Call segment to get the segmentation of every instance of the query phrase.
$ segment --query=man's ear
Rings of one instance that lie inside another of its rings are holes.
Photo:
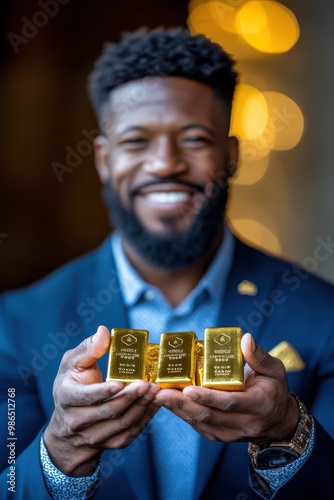
[[[233,177],[236,173],[239,161],[239,143],[238,139],[234,136],[230,136],[228,139],[229,143],[229,159],[226,166],[226,171],[229,177]]]
[[[110,164],[109,166],[110,154],[109,143],[106,137],[99,135],[94,140],[94,144],[95,166],[101,182],[104,184],[108,182],[110,178]]]

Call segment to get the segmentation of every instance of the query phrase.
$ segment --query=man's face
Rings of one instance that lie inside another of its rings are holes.
[[[130,210],[149,234],[167,238],[185,233],[192,225],[200,213],[217,193],[217,185],[223,186],[227,167],[233,170],[237,162],[238,148],[236,139],[228,136],[228,115],[227,106],[213,94],[212,89],[207,85],[184,78],[168,77],[132,81],[117,88],[111,94],[110,107],[106,112],[104,126],[106,137],[98,137],[95,144],[97,169],[103,183],[110,186],[124,208]],[[219,219],[223,220],[222,212]]]

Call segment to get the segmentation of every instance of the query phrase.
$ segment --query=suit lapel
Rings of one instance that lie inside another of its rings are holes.
[[[110,330],[117,327],[127,328],[129,326],[126,309],[123,302],[119,281],[116,271],[114,259],[111,248],[110,235],[107,238],[89,262],[85,271],[85,282],[82,288],[82,292],[81,303],[87,304],[85,309],[86,313],[82,324],[82,328],[86,336],[93,334],[97,329],[99,325],[105,326]],[[102,373],[103,378],[105,379],[107,369],[108,355],[106,354],[98,363]]]
[[[92,287],[94,296],[99,304],[98,311],[94,320],[95,325],[103,324],[110,329],[114,327],[120,327],[124,328],[128,327],[128,320],[125,306],[123,302],[120,285],[111,248],[110,236],[101,248],[96,260],[96,268],[92,278]]]
[[[257,343],[260,343],[263,334],[266,321],[270,315],[270,311],[262,309],[263,304],[268,304],[268,299],[272,291],[277,285],[279,278],[272,270],[269,272],[263,268],[263,254],[245,245],[236,239],[235,257],[231,272],[228,279],[226,291],[223,304],[220,313],[217,326],[240,326],[244,333],[249,332],[253,334]]]

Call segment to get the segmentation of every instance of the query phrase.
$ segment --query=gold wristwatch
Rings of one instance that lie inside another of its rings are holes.
[[[299,408],[299,419],[295,433],[290,442],[273,442],[262,447],[255,444],[249,443],[248,451],[253,467],[260,470],[269,469],[273,469],[287,465],[301,456],[306,450],[309,444],[312,432],[312,418],[304,405],[295,394],[291,393],[297,401]]]

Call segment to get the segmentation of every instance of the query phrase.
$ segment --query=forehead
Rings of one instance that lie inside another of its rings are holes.
[[[122,85],[112,91],[106,111],[106,117],[110,119],[113,131],[119,131],[129,126],[154,126],[172,124],[183,126],[188,122],[194,122],[213,127],[227,128],[229,123],[229,115],[226,104],[214,95],[212,88],[208,85],[181,77],[168,77],[162,78],[151,77],[143,79],[132,81]]]

